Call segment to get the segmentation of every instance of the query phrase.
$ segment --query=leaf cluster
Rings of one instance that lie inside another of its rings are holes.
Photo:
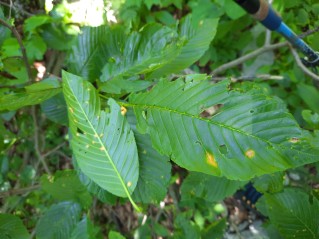
[[[68,3],[56,4],[50,12],[29,16],[22,24],[22,42],[26,50],[28,63],[35,66],[40,63],[47,68],[44,75],[36,75],[36,68],[31,68],[34,81],[28,81],[28,65],[24,61],[19,40],[5,27],[0,28],[1,65],[0,92],[0,174],[1,193],[4,197],[0,225],[1,238],[28,238],[30,230],[39,238],[104,238],[153,238],[221,238],[229,236],[232,225],[228,225],[232,215],[225,199],[250,194],[248,188],[253,186],[255,191],[246,200],[252,212],[257,209],[263,220],[260,237],[271,238],[317,238],[319,234],[319,204],[318,183],[319,129],[318,88],[298,70],[284,48],[263,57],[243,63],[242,67],[230,70],[227,74],[281,74],[285,79],[281,82],[234,82],[230,80],[215,82],[209,74],[215,68],[259,46],[266,32],[231,1],[225,0],[212,1],[208,0],[173,1],[169,0],[128,0],[110,1],[113,5],[104,5],[108,13],[117,17],[117,23],[106,22],[99,26],[88,26],[84,20],[77,23]],[[283,14],[287,14],[287,22],[291,23],[292,16],[299,19],[294,28],[310,28],[318,22],[318,4],[313,1],[277,1],[275,7]],[[134,221],[132,226],[125,231],[118,222],[122,213]],[[12,25],[5,17],[6,9],[0,10],[0,18]],[[278,37],[273,35],[272,40],[277,41]]]

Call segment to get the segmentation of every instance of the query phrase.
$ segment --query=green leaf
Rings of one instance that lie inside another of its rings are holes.
[[[229,179],[238,180],[247,180],[259,175],[267,174],[296,166],[318,161],[318,147],[310,145],[311,139],[306,137],[293,118],[287,111],[283,102],[277,98],[272,98],[256,91],[241,93],[236,90],[227,89],[228,82],[221,82],[217,84],[212,84],[208,81],[195,80],[190,77],[185,80],[179,79],[173,82],[161,81],[150,92],[130,95],[128,106],[133,107],[138,123],[138,129],[149,132],[152,140],[153,147],[161,153],[166,155],[170,155],[172,160],[186,169],[218,176],[224,176]],[[217,107],[216,111],[212,117],[203,118],[200,113],[211,106]]]
[[[46,25],[42,27],[41,35],[48,47],[53,49],[63,51],[71,49],[71,47],[75,44],[76,38],[74,35],[70,35],[66,33],[63,29],[63,25],[61,24],[46,24]]]
[[[175,219],[174,224],[175,228],[174,229],[174,234],[173,238],[176,239],[189,239],[200,238],[200,232],[199,227],[195,224],[188,218],[187,219],[187,215],[183,214],[178,214]]]
[[[94,80],[100,76],[101,72],[101,68],[104,64],[110,54],[108,51],[108,47],[116,52],[118,48],[118,43],[122,43],[124,36],[122,31],[114,30],[111,35],[109,27],[105,26],[101,26],[99,27],[86,27],[82,29],[82,33],[78,36],[76,41],[73,45],[69,53],[66,58],[69,66],[69,71],[73,73],[81,76],[90,80]]]
[[[319,129],[319,115],[318,113],[314,113],[314,115],[311,110],[303,110],[302,112],[302,116],[303,118],[309,126],[314,128]]]
[[[257,190],[258,191],[262,193],[273,193],[281,191],[284,187],[284,172],[278,172],[276,173],[263,175],[255,179],[254,180],[254,186]]]
[[[61,201],[73,201],[78,203],[85,208],[89,208],[92,202],[92,198],[86,189],[84,185],[82,185],[75,171],[65,170],[67,171],[57,171],[54,176],[44,175],[41,177],[41,188],[55,198]]]
[[[0,214],[0,238],[5,239],[27,239],[31,238],[27,230],[23,224],[21,220],[21,219],[16,216],[9,214]]]
[[[124,239],[126,238],[119,233],[119,232],[114,231],[110,231],[108,235],[108,238],[111,239]]]
[[[48,99],[62,91],[61,90],[60,87],[54,83],[49,83],[45,81],[38,83],[36,83],[25,88],[25,91],[21,93],[12,93],[4,95],[0,95],[0,111],[9,110],[15,110],[26,106],[39,104],[40,103]]]
[[[110,114],[100,110],[100,100],[94,87],[88,82],[79,77],[63,71],[63,92],[67,103],[69,115],[69,123],[72,136],[71,143],[72,149],[81,171],[101,187],[114,194],[121,197],[130,197],[136,186],[138,177],[138,155],[134,136],[126,120],[121,113],[119,105],[112,99],[107,102],[110,107]]]
[[[95,195],[101,202],[111,205],[115,205],[117,201],[118,197],[105,190],[84,174],[81,170],[77,168],[78,173],[80,181],[86,187],[88,191]]]
[[[41,103],[41,109],[43,113],[44,113],[46,117],[54,122],[64,125],[68,125],[67,110],[66,103],[62,92]]]
[[[220,177],[211,176],[203,173],[191,172],[186,178],[183,182],[181,189],[182,196],[182,200],[191,200],[195,197],[200,198],[210,202],[216,202],[222,200],[227,197],[235,193],[240,187],[244,186],[248,182],[242,181],[235,181]]]
[[[49,210],[41,217],[37,223],[36,228],[36,235],[38,239],[69,239],[80,218],[81,209],[79,205],[75,203],[71,202],[62,202],[51,206]]]
[[[138,133],[136,129],[136,120],[132,110],[127,113],[129,123],[134,131],[134,133],[137,145],[139,157],[139,179],[135,190],[132,196],[135,201],[146,203],[158,203],[163,200],[166,194],[168,185],[171,175],[171,165],[169,162],[169,158],[163,155],[161,155],[154,149],[152,147],[151,141],[149,135],[143,134]]]
[[[76,226],[72,233],[71,239],[94,239],[101,238],[96,236],[99,232],[99,228],[96,228],[86,215]]]
[[[308,107],[313,111],[317,113],[319,113],[319,92],[315,87],[308,85],[300,83],[297,85],[297,89],[300,96]]]
[[[40,60],[42,59],[47,49],[47,47],[45,43],[42,38],[38,35],[33,35],[26,41],[25,46],[26,50],[29,61]]]
[[[13,57],[22,56],[22,54],[20,50],[20,46],[16,38],[8,38],[5,40],[4,41],[1,49],[2,53],[2,58],[5,59],[3,58]]]
[[[196,61],[199,60],[208,48],[216,33],[218,23],[218,19],[205,19],[196,24],[192,21],[191,14],[184,19],[180,26],[180,35],[182,39],[185,39],[186,43],[182,48],[180,53],[167,64],[150,74],[149,78],[155,78],[172,73],[178,72],[188,67]]]
[[[134,32],[128,36],[126,36],[126,39],[121,47],[122,51],[115,54],[115,56],[110,55],[114,61],[111,61],[103,67],[102,72],[101,81],[107,81],[114,78],[129,77],[133,75],[148,73],[163,66],[169,62],[173,57],[179,53],[180,43],[178,47],[178,36],[176,32],[169,28],[158,24],[151,24],[144,27],[141,32]],[[121,57],[116,58],[117,54]]]
[[[3,59],[3,71],[9,73],[9,78],[4,77],[0,77],[1,86],[5,85],[6,86],[15,86],[27,83],[28,79],[28,77],[24,61],[21,57],[11,57]],[[12,78],[16,78],[17,79],[12,79]]]
[[[222,239],[224,234],[224,232],[226,229],[226,220],[225,218],[214,222],[208,226],[208,227],[203,230],[201,239]]]
[[[294,238],[298,239],[311,238],[315,239],[319,237],[319,213],[318,215],[319,207],[319,201],[314,197],[312,203],[310,203],[308,194],[305,193],[299,189],[286,189],[282,192],[271,195],[272,194],[268,194],[264,195],[267,204],[269,216],[271,221],[277,228],[281,234],[285,238]]]
[[[146,89],[153,84],[151,82],[143,80],[125,80],[120,78],[116,78],[111,80],[110,80],[101,84],[100,87],[101,91],[106,92],[112,94],[121,94],[135,92],[140,91]]]
[[[52,20],[52,18],[50,16],[46,15],[37,15],[27,18],[24,22],[24,31],[27,32],[33,32],[36,28],[40,26],[51,22]]]
[[[225,0],[224,7],[224,9],[227,15],[233,20],[235,20],[245,15],[246,13],[241,7],[232,0]]]

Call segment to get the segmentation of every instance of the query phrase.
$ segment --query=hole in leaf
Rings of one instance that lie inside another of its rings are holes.
[[[84,134],[84,132],[79,128],[77,128],[77,133],[80,134]]]
[[[220,109],[225,105],[221,104],[218,104],[204,109],[203,110],[200,115],[201,117],[205,118],[209,118],[215,115],[220,112]]]
[[[252,114],[256,111],[252,109],[248,112],[250,112]]]
[[[289,142],[294,144],[300,142],[300,139],[295,137],[291,137],[293,138],[289,139]]]
[[[228,149],[226,145],[222,144],[220,145],[219,146],[219,152],[224,155],[228,153]]]
[[[143,110],[142,113],[142,117],[146,120],[147,115],[147,111],[145,110]]]

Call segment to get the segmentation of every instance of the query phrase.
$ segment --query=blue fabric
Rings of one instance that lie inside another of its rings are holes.
[[[282,22],[281,18],[280,18],[272,8],[269,8],[268,14],[267,15],[265,19],[261,21],[261,22],[264,26],[270,30],[274,30],[278,29]]]

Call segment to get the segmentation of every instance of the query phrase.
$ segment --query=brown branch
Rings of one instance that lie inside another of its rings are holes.
[[[29,80],[30,83],[32,80],[32,76],[30,64],[29,64],[27,55],[26,50],[24,46],[20,35],[14,26],[12,26],[9,24],[4,20],[0,18],[0,24],[1,24],[9,29],[13,34],[17,40],[21,50],[22,56],[22,58],[24,62],[27,72]]]
[[[3,198],[11,196],[16,195],[24,194],[30,192],[40,189],[40,185],[35,185],[28,187],[24,188],[14,189],[8,191],[2,192],[0,192],[0,198]]]

